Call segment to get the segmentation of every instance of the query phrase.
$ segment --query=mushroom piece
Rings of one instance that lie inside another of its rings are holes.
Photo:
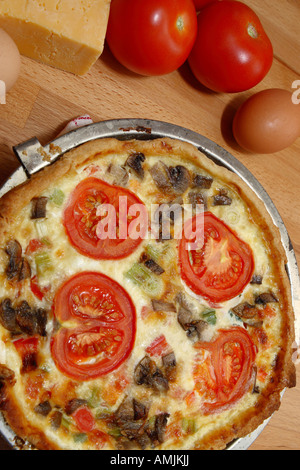
[[[211,177],[198,174],[196,174],[193,176],[192,187],[204,189],[210,189],[213,182],[213,178]]]
[[[146,431],[147,433],[154,445],[156,445],[160,444],[164,442],[164,436],[167,423],[169,417],[169,413],[168,413],[163,412],[156,415],[155,418],[154,422],[149,423],[147,427],[146,426]]]
[[[232,203],[232,199],[229,197],[226,189],[220,189],[219,192],[219,194],[214,196],[213,199],[213,204],[214,206],[218,206],[231,205]]]
[[[263,323],[263,322],[259,316],[256,307],[246,302],[242,302],[244,303],[239,304],[233,308],[232,307],[232,312],[237,316],[245,323],[250,326],[256,327],[260,327]]]
[[[164,273],[165,271],[162,267],[158,265],[155,261],[150,258],[150,259],[145,260],[144,265],[154,273],[158,275],[160,275]]]
[[[168,193],[172,192],[172,184],[168,167],[161,161],[158,162],[154,164],[154,165],[149,171],[158,189],[164,192]]]
[[[207,327],[207,323],[205,321],[194,318],[193,312],[191,311],[190,307],[183,294],[179,293],[176,298],[176,301],[178,305],[177,312],[177,316],[178,322],[182,328],[186,331],[188,337],[192,340],[196,340],[201,339],[202,334],[203,330]]]
[[[22,264],[22,248],[20,244],[17,240],[10,240],[7,244],[5,250],[7,254],[9,257],[9,263],[6,269],[6,273],[7,277],[9,280],[14,279],[17,275],[18,277]]]
[[[31,277],[31,268],[29,263],[27,259],[23,257],[22,261],[18,279],[20,281],[27,279]]]
[[[152,308],[154,311],[169,312],[176,312],[176,307],[174,303],[162,301],[162,300],[153,299],[151,300]]]
[[[183,194],[188,188],[190,184],[191,180],[190,174],[188,170],[182,165],[178,165],[174,167],[167,167],[164,162],[159,161],[149,170],[152,177],[157,187],[162,191],[166,193],[170,193]]]
[[[129,177],[127,170],[123,166],[115,164],[110,164],[106,172],[114,177],[112,184],[124,187],[126,186],[128,181]]]
[[[176,368],[177,364],[176,359],[174,352],[170,352],[169,354],[163,356],[162,359],[165,375],[169,382],[171,382],[175,380],[176,372]]]
[[[46,401],[39,403],[34,409],[35,413],[39,414],[45,417],[51,412],[52,408],[50,403],[47,399]]]
[[[18,333],[21,331],[19,325],[17,324],[16,317],[16,312],[14,308],[12,306],[11,300],[7,298],[1,302],[0,309],[0,322],[4,328],[13,333]]]
[[[271,292],[266,292],[258,295],[255,299],[255,303],[258,304],[264,304],[264,305],[268,303],[278,302],[278,300],[276,296]]]
[[[126,447],[128,447],[129,441],[134,441],[143,449],[150,445],[151,443],[149,436],[145,432],[144,425],[148,415],[148,407],[134,398],[125,397],[113,416],[110,425],[117,426],[122,434],[121,443]]]
[[[188,188],[190,184],[191,180],[190,174],[188,170],[184,166],[180,165],[177,165],[179,166],[169,168],[170,175],[173,189],[177,194],[183,194]]]
[[[260,285],[262,284],[263,276],[254,274],[252,277],[251,281],[250,282],[251,285]]]
[[[152,388],[154,391],[163,392],[167,391],[169,388],[168,380],[167,379],[162,372],[156,365],[154,361],[151,360],[149,356],[145,356],[137,365],[134,372],[134,379],[136,384],[141,385],[143,384]]]
[[[207,208],[207,197],[200,192],[198,191],[192,191],[188,193],[188,195],[189,201],[192,206],[193,209],[202,209],[202,207],[205,211]]]
[[[5,365],[4,364],[0,364],[0,382],[7,382],[11,384],[14,383],[15,375],[14,371],[13,371]]]
[[[46,216],[46,206],[48,201],[48,197],[36,197],[31,200],[32,204],[31,217],[31,219],[36,219],[45,218]]]
[[[17,240],[11,240],[7,243],[5,251],[9,257],[9,261],[8,265],[6,269],[6,275],[9,280],[16,279],[18,282],[31,277],[31,268],[29,263],[27,259],[22,257],[22,248],[20,244]]]
[[[136,174],[140,179],[144,179],[144,170],[142,166],[142,164],[145,160],[145,156],[143,153],[139,152],[135,152],[131,154],[130,154],[128,158],[127,157],[126,165],[133,169]]]
[[[21,331],[29,335],[37,334],[41,336],[46,336],[46,332],[47,314],[45,310],[40,308],[38,309],[32,309],[26,301],[22,301],[20,305],[16,309],[16,324],[20,327]]]
[[[65,411],[67,415],[72,415],[78,408],[82,406],[87,405],[87,400],[78,398],[74,398],[70,400],[69,400],[65,407]]]

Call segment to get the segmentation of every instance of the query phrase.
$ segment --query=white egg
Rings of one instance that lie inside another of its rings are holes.
[[[6,91],[9,91],[16,82],[20,72],[21,63],[20,54],[18,49],[15,43],[11,38],[4,30],[0,28],[0,79],[5,83]]]

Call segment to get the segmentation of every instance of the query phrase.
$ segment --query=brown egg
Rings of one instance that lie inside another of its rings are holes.
[[[300,104],[294,104],[292,100],[292,93],[286,90],[280,89],[268,89],[257,93],[244,102],[238,110],[234,118],[233,125],[233,133],[236,140],[241,147],[255,153],[273,153],[284,149],[292,144],[300,135]]]
[[[0,28],[0,80],[4,81],[6,87],[6,91],[9,91],[15,83],[19,75],[21,62],[19,50],[14,42],[8,34],[4,30]]]

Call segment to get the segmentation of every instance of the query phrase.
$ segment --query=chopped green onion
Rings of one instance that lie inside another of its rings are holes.
[[[84,433],[76,433],[73,435],[73,439],[75,443],[82,443],[86,441],[87,439],[87,435]]]
[[[190,434],[194,434],[197,430],[196,421],[193,419],[187,418],[183,418],[182,421],[182,429],[184,433]]]
[[[93,387],[90,394],[87,398],[88,406],[92,407],[90,408],[95,408],[99,405],[101,401],[100,394],[100,389],[97,387]]]
[[[147,267],[139,263],[135,263],[128,272],[125,273],[125,277],[130,280],[135,284],[139,286],[145,293],[154,297],[162,293],[163,287],[163,282],[160,277],[151,272]]]
[[[111,436],[117,438],[121,436],[121,432],[119,428],[112,428],[114,429],[110,429],[108,433]]]
[[[154,426],[156,420],[156,416],[154,415],[152,416],[148,419],[148,424],[150,427]]]
[[[96,414],[95,415],[96,419],[104,419],[108,418],[111,414],[112,413],[110,408],[107,406],[103,405],[96,410]]]
[[[201,313],[203,319],[208,323],[212,325],[215,325],[217,320],[216,313],[217,312],[213,309],[207,309],[203,311],[202,314]]]
[[[71,422],[69,418],[65,415],[63,414],[61,422],[61,425],[68,429],[69,429]]]
[[[155,245],[151,244],[147,245],[146,250],[145,250],[149,257],[155,261],[156,263],[163,262],[167,267],[174,254],[173,250],[171,248],[170,244],[166,243],[162,244],[164,245]]]
[[[48,233],[48,229],[46,221],[46,219],[39,219],[34,221],[35,228],[39,239],[42,239],[40,240],[47,238]]]
[[[50,247],[52,245],[50,241],[47,237],[43,237],[41,240],[41,242],[45,245],[49,246]]]
[[[149,256],[152,259],[156,262],[158,262],[161,255],[161,253],[157,246],[151,245],[147,245],[146,250],[146,252]]]
[[[43,274],[50,269],[52,269],[52,262],[50,257],[48,253],[46,252],[42,252],[37,254],[36,253],[35,259],[36,267],[38,275],[42,275]]]
[[[56,188],[50,197],[50,199],[56,206],[61,207],[64,201],[65,197],[65,193],[60,189],[58,189]]]

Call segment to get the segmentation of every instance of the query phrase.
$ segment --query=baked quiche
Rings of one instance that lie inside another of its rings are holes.
[[[237,175],[215,164],[191,144],[170,138],[123,141],[105,138],[92,141],[66,153],[60,159],[2,197],[0,204],[0,407],[9,425],[21,439],[36,449],[145,449],[149,450],[198,449],[224,449],[232,440],[247,435],[279,408],[282,389],[295,386],[295,371],[292,359],[292,344],[294,340],[294,321],[289,280],[285,268],[286,260],[279,233],[262,202]]]

